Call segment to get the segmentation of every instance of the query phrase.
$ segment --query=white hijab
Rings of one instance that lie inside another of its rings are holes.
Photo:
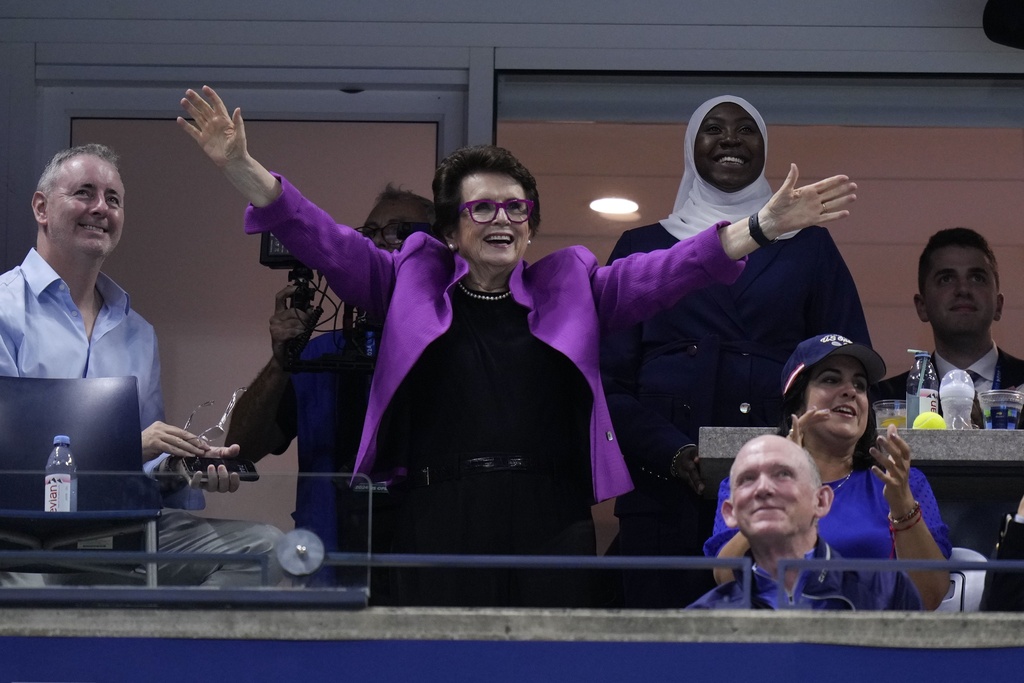
[[[704,180],[697,172],[693,157],[696,136],[705,118],[713,108],[724,102],[730,102],[739,105],[754,119],[763,137],[765,155],[767,159],[768,139],[766,126],[759,112],[747,101],[739,97],[727,95],[710,99],[698,107],[691,117],[685,133],[684,162],[684,172],[671,215],[659,222],[671,234],[680,240],[693,236],[717,222],[724,220],[734,222],[750,216],[766,204],[773,193],[763,171],[751,184],[735,192],[724,192]]]

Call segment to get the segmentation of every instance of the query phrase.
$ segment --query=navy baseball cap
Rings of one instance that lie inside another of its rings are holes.
[[[860,361],[865,368],[868,384],[875,384],[886,375],[886,366],[881,356],[868,346],[856,343],[841,335],[834,333],[810,338],[800,343],[785,364],[782,375],[782,394],[785,395],[798,375],[805,370],[810,368],[829,356],[837,354],[850,356]]]

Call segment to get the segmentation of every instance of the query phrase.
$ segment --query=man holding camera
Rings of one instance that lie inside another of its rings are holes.
[[[298,356],[298,366],[317,364],[319,372],[293,372],[296,356],[294,340],[307,333],[316,322],[309,304],[313,303],[309,283],[301,276],[276,294],[274,313],[269,322],[273,355],[235,407],[225,444],[239,444],[242,457],[256,461],[270,453],[280,455],[298,437],[299,476],[296,487],[296,508],[293,514],[296,527],[311,530],[323,541],[326,551],[366,552],[368,502],[365,482],[332,481],[326,474],[352,471],[366,410],[373,352],[364,346],[373,329],[364,320],[347,318],[349,340],[341,329],[314,337]],[[396,251],[410,232],[428,230],[434,214],[431,200],[388,184],[359,231],[384,250]],[[387,550],[388,514],[395,506],[393,495],[380,485],[374,487],[373,549]],[[374,572],[374,603],[382,603],[387,572]],[[324,569],[313,578],[313,583],[334,584],[333,573]],[[344,369],[333,369],[324,356],[345,359]]]

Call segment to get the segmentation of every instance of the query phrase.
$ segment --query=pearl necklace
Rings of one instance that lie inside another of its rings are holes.
[[[844,484],[848,481],[852,474],[852,469],[839,483],[839,484],[832,487],[834,492],[838,491]]]
[[[508,298],[511,294],[510,290],[500,294],[484,294],[471,291],[460,280],[457,284],[462,292],[469,297],[475,299],[485,301],[499,301]]]

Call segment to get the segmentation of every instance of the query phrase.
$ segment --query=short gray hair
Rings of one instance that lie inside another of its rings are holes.
[[[807,464],[813,488],[820,488],[823,484],[819,467],[808,449],[784,437],[777,435],[764,435],[751,439],[740,448],[741,453],[752,441],[757,441],[782,439],[796,448],[802,453],[803,457]],[[733,494],[735,481],[733,475],[733,470],[735,466],[735,458],[731,467],[730,465],[730,498]]]
[[[800,446],[800,449],[804,455],[808,463],[812,484],[815,489],[820,488],[823,484],[819,467],[811,454],[807,448]]]
[[[46,165],[38,181],[36,191],[46,193],[52,190],[58,174],[64,163],[75,157],[84,155],[95,156],[111,164],[120,175],[119,157],[113,150],[104,145],[96,143],[87,144],[73,147],[57,152]]]
[[[433,225],[435,214],[433,201],[411,191],[399,188],[390,183],[389,182],[385,189],[376,197],[376,205],[386,202],[404,202],[406,201],[418,203],[423,207],[427,216],[429,222]]]

